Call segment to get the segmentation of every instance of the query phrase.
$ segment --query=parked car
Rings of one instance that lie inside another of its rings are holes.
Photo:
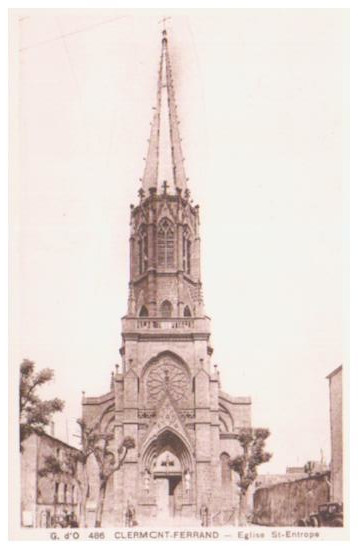
[[[343,504],[337,503],[327,503],[319,505],[317,513],[311,513],[309,516],[299,520],[298,522],[298,526],[316,527],[343,527]]]

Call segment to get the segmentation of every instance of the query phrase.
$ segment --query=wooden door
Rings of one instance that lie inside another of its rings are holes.
[[[157,516],[165,518],[169,516],[169,479],[165,477],[163,478],[156,478],[156,494],[157,512]]]

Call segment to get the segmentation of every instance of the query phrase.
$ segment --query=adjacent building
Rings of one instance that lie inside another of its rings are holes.
[[[331,450],[331,462],[329,470],[321,455],[321,461],[308,461],[303,468],[293,467],[287,468],[285,476],[267,475],[258,477],[253,488],[253,521],[258,524],[270,526],[295,526],[301,521],[309,521],[312,514],[318,516],[320,507],[328,502],[342,504],[343,500],[343,421],[342,394],[343,370],[340,366],[327,376],[329,383],[330,410]],[[342,522],[340,506],[332,506],[331,523],[321,515],[321,525],[342,526]]]
[[[59,462],[64,463],[71,458],[75,460],[81,455],[79,450],[48,434],[39,435],[34,433],[22,443],[23,449],[21,456],[21,525],[25,527],[35,527],[44,528],[54,526],[64,514],[73,512],[78,518],[79,514],[79,498],[78,485],[73,474],[63,473],[46,475],[42,473],[45,469],[47,457],[56,458]]]
[[[327,376],[329,383],[330,407],[331,452],[331,491],[330,500],[339,503],[343,503],[343,445],[342,392],[343,370],[341,365]]]

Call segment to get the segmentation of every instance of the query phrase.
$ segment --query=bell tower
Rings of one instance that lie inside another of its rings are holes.
[[[162,47],[159,66],[156,104],[154,111],[144,172],[139,191],[139,205],[131,206],[130,263],[130,272],[128,317],[169,318],[198,317],[203,315],[203,307],[201,291],[199,219],[199,206],[194,206],[187,184],[179,130],[179,124],[175,100],[174,85],[169,55],[167,34],[164,29],[162,39]]]

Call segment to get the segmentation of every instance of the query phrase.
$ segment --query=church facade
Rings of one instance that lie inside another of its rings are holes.
[[[227,462],[241,451],[236,435],[241,428],[251,426],[251,401],[249,397],[232,396],[222,390],[217,367],[212,364],[212,349],[210,341],[210,319],[204,311],[200,266],[199,206],[193,204],[184,168],[167,35],[163,30],[156,102],[138,204],[130,208],[130,272],[128,310],[122,321],[121,364],[112,375],[109,393],[99,396],[82,398],[83,419],[89,424],[100,421],[102,432],[114,432],[114,444],[118,445],[125,436],[133,437],[136,447],[130,450],[121,469],[112,476],[107,488],[103,521],[104,526],[124,525],[126,507],[134,506],[138,524],[164,525],[170,518],[186,520],[186,524],[196,525],[203,505],[220,521],[239,504],[234,475]],[[96,464],[94,460],[90,462],[91,485],[96,483]],[[90,502],[96,499],[95,489],[90,492]]]

